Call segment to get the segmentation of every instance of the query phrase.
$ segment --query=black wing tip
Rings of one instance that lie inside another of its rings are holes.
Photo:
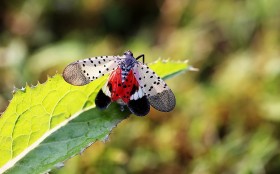
[[[82,72],[80,65],[76,62],[69,64],[64,70],[62,75],[65,81],[70,84],[77,86],[81,86],[89,83],[90,81],[90,80],[86,78]]]
[[[111,98],[107,96],[103,93],[102,89],[101,88],[97,95],[95,99],[95,103],[96,107],[100,109],[105,109],[109,107],[107,106],[109,106],[111,102]]]
[[[130,111],[137,116],[144,116],[148,114],[150,110],[150,104],[147,98],[145,97],[147,96],[143,96],[142,98],[135,100],[130,100],[127,105]]]

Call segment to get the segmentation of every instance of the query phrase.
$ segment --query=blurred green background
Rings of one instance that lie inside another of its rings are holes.
[[[11,91],[16,87],[20,88],[26,84],[36,85],[38,81],[42,83],[50,76],[61,72],[66,65],[75,60],[93,56],[106,55],[120,55],[126,50],[131,49],[136,56],[144,52],[147,63],[160,58],[178,60],[189,59],[190,63],[201,70],[197,72],[189,72],[166,81],[177,97],[177,105],[175,110],[169,113],[163,113],[153,109],[148,116],[143,118],[132,116],[120,124],[113,131],[107,143],[99,142],[90,147],[83,153],[67,161],[64,167],[50,172],[55,174],[128,173],[143,173],[147,174],[158,173],[223,174],[246,173],[280,173],[280,155],[279,150],[280,132],[280,0],[228,0],[222,1],[206,0],[202,1],[186,0],[159,0],[155,1],[131,0],[24,0],[0,0],[0,112],[4,111],[12,97]]]

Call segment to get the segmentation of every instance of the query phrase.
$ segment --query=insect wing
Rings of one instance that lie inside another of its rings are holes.
[[[163,112],[168,112],[174,109],[174,108],[176,104],[176,100],[174,95],[170,88],[167,85],[159,76],[146,65],[141,63],[142,62],[139,62],[133,67],[133,71],[136,78],[140,86],[144,93],[147,97],[149,101],[151,106],[152,106],[156,109]]]
[[[97,107],[101,109],[105,109],[109,106],[111,102],[111,98],[107,95],[104,93],[102,89],[101,88],[97,95],[95,99],[96,108]]]
[[[150,105],[148,100],[146,96],[142,96],[144,97],[138,98],[135,100],[134,99],[129,101],[127,105],[130,111],[134,114],[138,116],[144,116],[148,114],[150,110]]]
[[[120,62],[123,57],[121,56],[101,56],[99,57],[94,57],[82,60],[79,60],[70,64],[64,69],[63,76],[66,82],[70,83],[70,84],[79,86],[87,84],[96,79],[106,74],[111,72],[116,69]]]

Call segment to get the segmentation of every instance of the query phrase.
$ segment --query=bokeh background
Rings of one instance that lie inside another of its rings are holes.
[[[280,173],[280,167],[280,88],[280,0],[229,0],[223,1],[205,0],[201,1],[187,0],[152,0],[148,1],[138,0],[32,0],[0,0],[0,112],[4,111],[12,97],[12,91],[14,87],[20,88],[26,84],[36,85],[38,81],[42,83],[50,76],[61,72],[66,65],[75,60],[93,56],[106,55],[119,55],[129,48],[136,56],[144,52],[147,63],[160,58],[175,60],[189,59],[191,64],[200,69],[200,72],[189,72],[166,81],[177,97],[177,105],[174,111],[166,113],[153,110],[144,118],[132,116],[117,126],[113,131],[108,142],[98,142],[91,146],[82,154],[68,160],[63,168],[50,172],[57,174],[125,173],[166,174],[174,173],[207,174],[228,174],[242,173],[247,174]]]

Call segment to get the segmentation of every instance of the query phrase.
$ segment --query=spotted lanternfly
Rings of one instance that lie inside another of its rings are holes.
[[[174,94],[164,81],[157,75],[148,66],[144,64],[144,54],[134,58],[132,51],[127,51],[121,56],[106,56],[94,57],[82,60],[79,60],[68,65],[63,72],[63,76],[66,82],[78,86],[87,84],[110,72],[110,74],[107,82],[98,93],[95,100],[95,103],[98,108],[103,109],[107,108],[111,102],[116,102],[120,104],[122,108],[126,105],[132,113],[138,116],[143,116],[148,114],[150,110],[150,105],[156,109],[163,112],[168,112],[174,109],[176,102]],[[137,60],[142,57],[143,63]]]

